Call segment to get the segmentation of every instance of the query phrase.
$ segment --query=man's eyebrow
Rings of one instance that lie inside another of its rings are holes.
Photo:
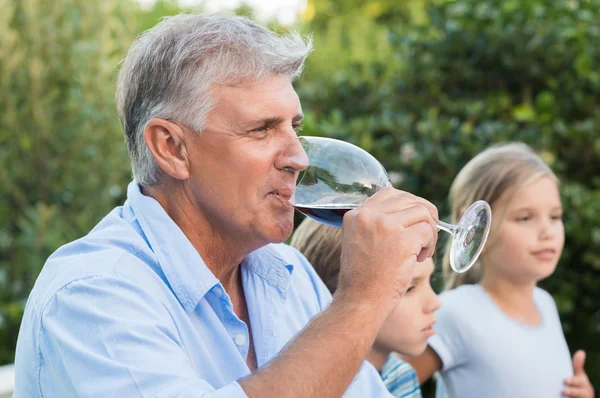
[[[276,125],[282,123],[284,119],[281,117],[273,117],[269,118],[259,119],[252,120],[246,123],[247,126],[259,125]],[[295,123],[302,121],[304,117],[304,115],[300,113],[293,117],[292,122],[297,122]]]

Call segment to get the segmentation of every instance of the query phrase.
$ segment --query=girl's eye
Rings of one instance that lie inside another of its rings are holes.
[[[516,220],[518,222],[525,222],[529,220],[531,218],[528,216],[524,216],[526,217],[517,217]]]
[[[412,289],[413,291],[415,286],[411,286],[407,289],[406,293],[408,293],[412,291]]]
[[[562,214],[560,215],[555,215],[550,218],[554,221],[558,221],[562,220]]]

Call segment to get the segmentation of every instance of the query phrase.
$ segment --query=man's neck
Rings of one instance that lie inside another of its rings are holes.
[[[224,285],[236,285],[235,270],[242,261],[254,248],[245,247],[242,237],[231,236],[224,230],[215,228],[214,224],[201,210],[194,207],[195,205],[186,194],[183,187],[179,185],[174,187],[157,186],[144,188],[143,193],[154,198],[183,232],[199,254],[207,266],[215,276]]]

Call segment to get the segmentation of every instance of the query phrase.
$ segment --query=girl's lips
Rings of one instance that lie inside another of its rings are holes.
[[[544,261],[549,261],[555,259],[557,252],[556,250],[551,248],[546,248],[548,249],[537,250],[539,251],[534,251],[532,254],[538,259]]]

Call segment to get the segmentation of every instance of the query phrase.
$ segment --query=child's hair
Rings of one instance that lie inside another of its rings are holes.
[[[529,147],[522,143],[507,143],[490,147],[477,155],[463,167],[451,185],[449,197],[452,223],[457,223],[465,210],[474,202],[478,200],[483,200],[494,206],[495,202],[502,196],[508,197],[508,204],[519,190],[541,177],[549,176],[558,183],[558,179],[548,165]],[[483,271],[481,261],[476,262],[471,269],[464,273],[455,273],[450,269],[449,259],[451,238],[446,245],[443,263],[443,271],[446,289],[452,289],[464,284],[477,283],[481,278]],[[496,208],[492,218],[492,225],[486,246],[492,245],[497,231],[505,216],[506,208],[500,211]]]
[[[341,254],[342,247],[341,240],[341,229],[336,228],[325,225],[306,217],[300,224],[292,236],[290,244],[301,252],[310,262],[331,293],[333,294],[337,288],[338,276],[340,270]]]

